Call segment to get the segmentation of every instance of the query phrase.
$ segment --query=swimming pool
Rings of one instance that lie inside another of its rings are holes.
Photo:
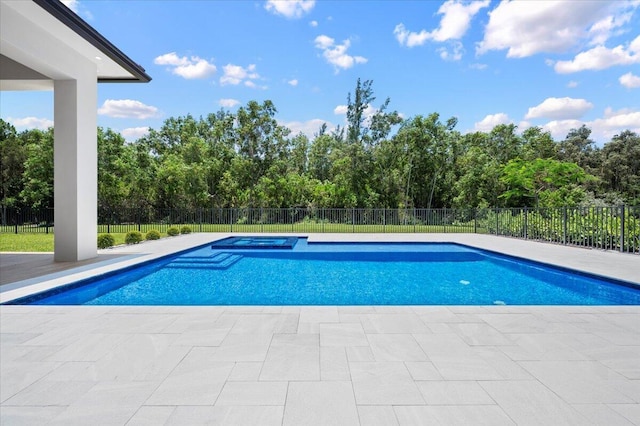
[[[216,242],[119,272],[83,281],[11,302],[17,304],[94,305],[496,305],[640,305],[640,289],[630,284],[610,281],[456,244],[436,243],[309,243],[306,238],[297,239],[291,247],[262,249],[247,246],[267,242],[257,237],[245,237],[246,241],[226,245]],[[270,237],[270,243],[283,244],[288,237]]]

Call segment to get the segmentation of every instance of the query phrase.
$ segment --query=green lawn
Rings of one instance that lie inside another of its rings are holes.
[[[2,233],[0,236],[0,252],[54,252],[54,235],[51,233],[26,233],[12,234]],[[112,233],[116,245],[124,244],[126,233]],[[168,236],[165,234],[161,234],[163,238]]]

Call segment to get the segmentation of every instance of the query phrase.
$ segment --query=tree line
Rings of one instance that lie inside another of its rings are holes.
[[[590,138],[591,130],[584,126],[571,130],[563,140],[557,141],[547,132],[538,127],[532,127],[519,134],[514,124],[500,124],[488,132],[462,133],[456,129],[457,118],[442,119],[437,112],[403,119],[397,112],[389,109],[389,97],[372,114],[368,113],[375,98],[371,81],[358,80],[354,92],[347,95],[346,124],[329,131],[324,124],[311,139],[301,133],[295,135],[276,120],[276,106],[270,101],[250,101],[234,113],[222,110],[197,119],[190,115],[168,118],[159,129],[151,129],[147,135],[129,144],[121,134],[110,129],[98,128],[98,199],[100,207],[114,209],[142,207],[166,208],[293,207],[343,208],[360,207],[392,208],[485,207],[548,207],[585,205],[640,204],[640,135],[626,130],[599,147]],[[4,207],[53,207],[53,129],[17,131],[10,123],[0,119],[1,203]]]

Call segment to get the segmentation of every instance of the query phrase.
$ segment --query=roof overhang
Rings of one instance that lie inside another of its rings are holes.
[[[2,90],[52,90],[54,79],[71,78],[74,56],[94,63],[97,71],[96,82],[149,82],[151,78],[140,65],[136,63],[61,2],[57,0],[0,0],[0,86]]]

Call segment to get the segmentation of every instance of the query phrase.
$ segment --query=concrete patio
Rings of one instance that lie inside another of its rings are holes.
[[[121,425],[162,424],[297,425],[376,425],[467,424],[640,425],[640,307],[526,306],[228,307],[91,307],[0,306],[0,424]],[[634,282],[640,281],[640,257],[480,235],[427,234],[423,235],[328,235],[310,235],[314,239],[454,241]],[[3,301],[218,239],[226,234],[196,234],[100,252],[104,257],[91,264],[60,271],[53,262],[48,275],[8,280],[0,289]]]

